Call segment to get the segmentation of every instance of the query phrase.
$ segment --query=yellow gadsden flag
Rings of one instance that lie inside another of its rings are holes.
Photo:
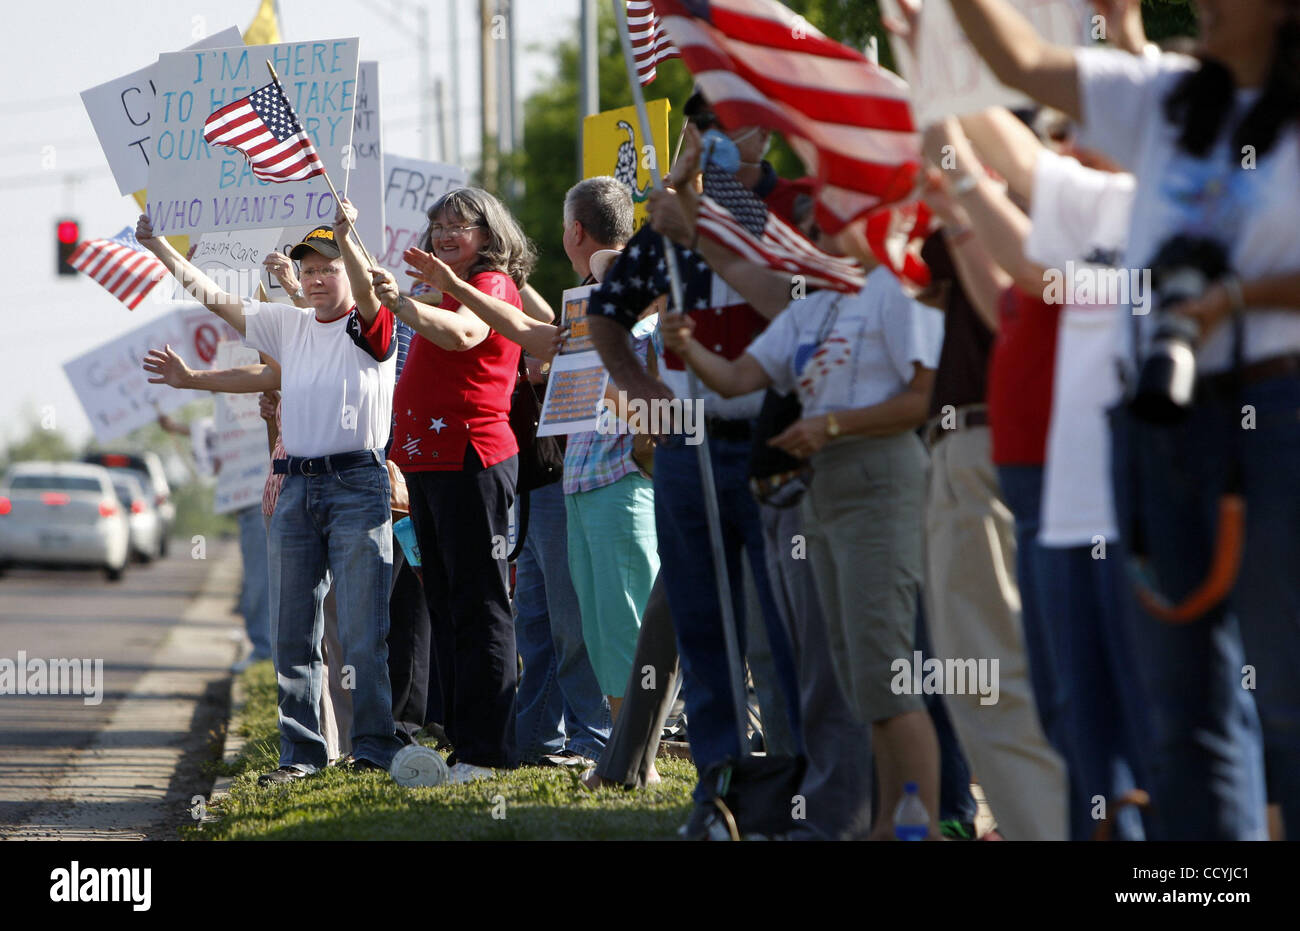
[[[274,0],[262,0],[256,16],[242,35],[246,45],[262,45],[277,44],[282,41],[280,30],[276,13]]]
[[[646,103],[653,139],[648,141],[641,138],[635,107],[630,106],[603,112],[586,117],[583,122],[583,178],[611,175],[628,186],[634,201],[634,225],[638,230],[645,222],[648,212],[645,202],[653,186],[652,171],[667,174],[669,163],[668,129],[670,104],[666,98]]]

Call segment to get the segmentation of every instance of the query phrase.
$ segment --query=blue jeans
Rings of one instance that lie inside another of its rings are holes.
[[[1137,626],[1139,657],[1150,678],[1155,732],[1151,765],[1154,832],[1160,839],[1264,839],[1266,796],[1279,803],[1291,837],[1300,829],[1300,654],[1300,489],[1295,477],[1300,471],[1300,377],[1283,377],[1245,386],[1239,398],[1202,397],[1184,423],[1160,427],[1137,422],[1122,407],[1111,411],[1117,514],[1129,548],[1147,553],[1157,584],[1171,600],[1180,600],[1204,579],[1218,526],[1218,503],[1236,459],[1246,504],[1245,546],[1238,581],[1227,601],[1190,623],[1172,626],[1143,614]],[[1254,423],[1246,428],[1243,405],[1251,405]]]
[[[1133,651],[1131,608],[1119,574],[1125,557],[1118,541],[1109,541],[1105,559],[1092,559],[1092,547],[1052,548],[1038,543],[1044,467],[1040,466],[998,466],[1004,499],[1014,515],[1017,546],[1017,570],[1031,683],[1044,733],[1068,765],[1071,840],[1090,840],[1098,823],[1092,816],[1097,795],[1106,800],[1108,816],[1116,799],[1139,784],[1145,788],[1145,772],[1137,761],[1148,740],[1147,705]],[[1130,840],[1143,840],[1142,822],[1135,809],[1126,809],[1118,818],[1118,836]]]
[[[269,597],[268,543],[267,531],[259,504],[242,509],[236,515],[239,527],[241,560],[243,568],[244,585],[240,608],[244,618],[246,631],[253,648],[250,658],[255,662],[271,657]]]
[[[353,696],[352,754],[387,768],[401,744],[395,734],[387,663],[388,599],[392,561],[392,541],[387,472],[377,464],[314,476],[287,475],[271,522],[269,551],[275,659],[279,691],[280,764],[312,772],[327,765],[326,744],[321,734],[318,713],[322,683],[321,647],[324,617],[319,608],[327,589],[326,570],[333,576],[346,685],[350,674]]]
[[[559,751],[567,748],[593,760],[599,758],[610,735],[610,707],[598,684],[584,644],[579,603],[570,578],[567,545],[567,517],[562,483],[557,482],[529,492],[529,522],[524,545],[518,558],[514,601],[516,644],[524,663],[516,698],[516,733],[520,760],[528,762]]]
[[[696,449],[677,435],[656,447],[654,476],[656,518],[661,569],[677,636],[692,757],[699,773],[726,758],[738,759],[741,754],[711,548]],[[749,441],[708,439],[721,519],[721,532],[739,644],[743,655],[745,643],[745,602],[741,558],[747,553],[768,635],[776,673],[789,715],[795,747],[804,746],[798,718],[798,689],[790,641],[770,592],[762,531],[757,505],[748,488]],[[701,802],[708,796],[697,783],[695,798]]]

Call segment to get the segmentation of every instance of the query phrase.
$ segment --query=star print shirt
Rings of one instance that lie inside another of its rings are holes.
[[[517,376],[520,347],[492,329],[487,337],[472,349],[458,352],[443,349],[418,334],[413,338],[394,397],[395,432],[389,456],[403,471],[460,471],[463,467],[466,454],[471,445],[485,469],[505,460],[519,452],[508,418],[510,403]],[[502,272],[483,272],[469,278],[469,285],[522,309],[522,300],[512,279]],[[453,311],[461,305],[446,294],[440,308]]]

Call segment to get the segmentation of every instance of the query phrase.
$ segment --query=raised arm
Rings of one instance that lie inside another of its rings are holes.
[[[1045,41],[1021,13],[1004,0],[952,0],[951,5],[954,14],[969,40],[1001,82],[1026,94],[1041,103],[1061,111],[1077,121],[1082,118],[1078,76],[1073,50]]]
[[[973,146],[979,159],[1006,181],[1010,191],[1028,203],[1032,201],[1035,168],[1043,145],[1033,131],[1005,108],[995,107],[980,112],[960,117],[960,127]]]
[[[371,268],[374,291],[381,303],[392,311],[396,317],[409,325],[420,335],[441,348],[451,351],[464,351],[474,348],[490,334],[490,328],[483,320],[463,305],[455,311],[435,307],[401,293],[395,277],[384,268]],[[431,259],[435,257],[411,248],[403,258],[412,263],[412,252]]]
[[[343,259],[358,312],[364,323],[368,325],[373,322],[381,304],[376,294],[367,263],[353,237],[347,234],[357,215],[357,209],[345,198],[338,206],[334,220],[335,242],[339,247]]]
[[[301,283],[296,275],[293,262],[286,254],[278,252],[271,252],[264,260],[263,264],[267,271],[277,279],[294,306],[301,308],[312,307],[311,303],[303,291]]]
[[[146,214],[141,214],[137,222],[136,239],[141,245],[156,256],[168,270],[196,300],[231,326],[242,336],[247,334],[241,299],[226,292],[183,256],[164,238],[155,236],[151,221]]]
[[[259,363],[219,370],[195,370],[190,368],[168,344],[163,350],[151,349],[143,361],[143,368],[153,376],[148,379],[149,383],[164,384],[176,388],[228,393],[258,393],[280,389],[280,372],[278,364]]]
[[[707,349],[693,337],[694,321],[681,313],[666,313],[659,319],[665,347],[679,355],[698,376],[703,383],[723,397],[737,397],[771,385],[771,379],[753,355],[745,353],[735,360],[729,360]]]

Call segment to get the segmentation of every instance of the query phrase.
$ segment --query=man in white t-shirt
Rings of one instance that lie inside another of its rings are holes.
[[[344,665],[354,670],[352,764],[358,770],[387,770],[400,745],[394,726],[387,664],[388,596],[392,563],[390,492],[383,451],[389,435],[395,368],[394,318],[376,299],[358,249],[345,235],[356,211],[344,202],[333,226],[314,229],[289,254],[301,263],[302,291],[310,307],[251,301],[225,293],[154,232],[147,216],[140,217],[136,239],[156,255],[201,303],[236,329],[250,346],[281,362],[282,436],[287,458],[274,460],[273,471],[287,475],[271,522],[269,548],[274,655],[279,688],[280,767],[258,779],[264,785],[296,781],[327,765],[327,749],[318,714],[321,673],[321,632],[315,625],[317,607],[326,590],[326,571],[333,576]]]

